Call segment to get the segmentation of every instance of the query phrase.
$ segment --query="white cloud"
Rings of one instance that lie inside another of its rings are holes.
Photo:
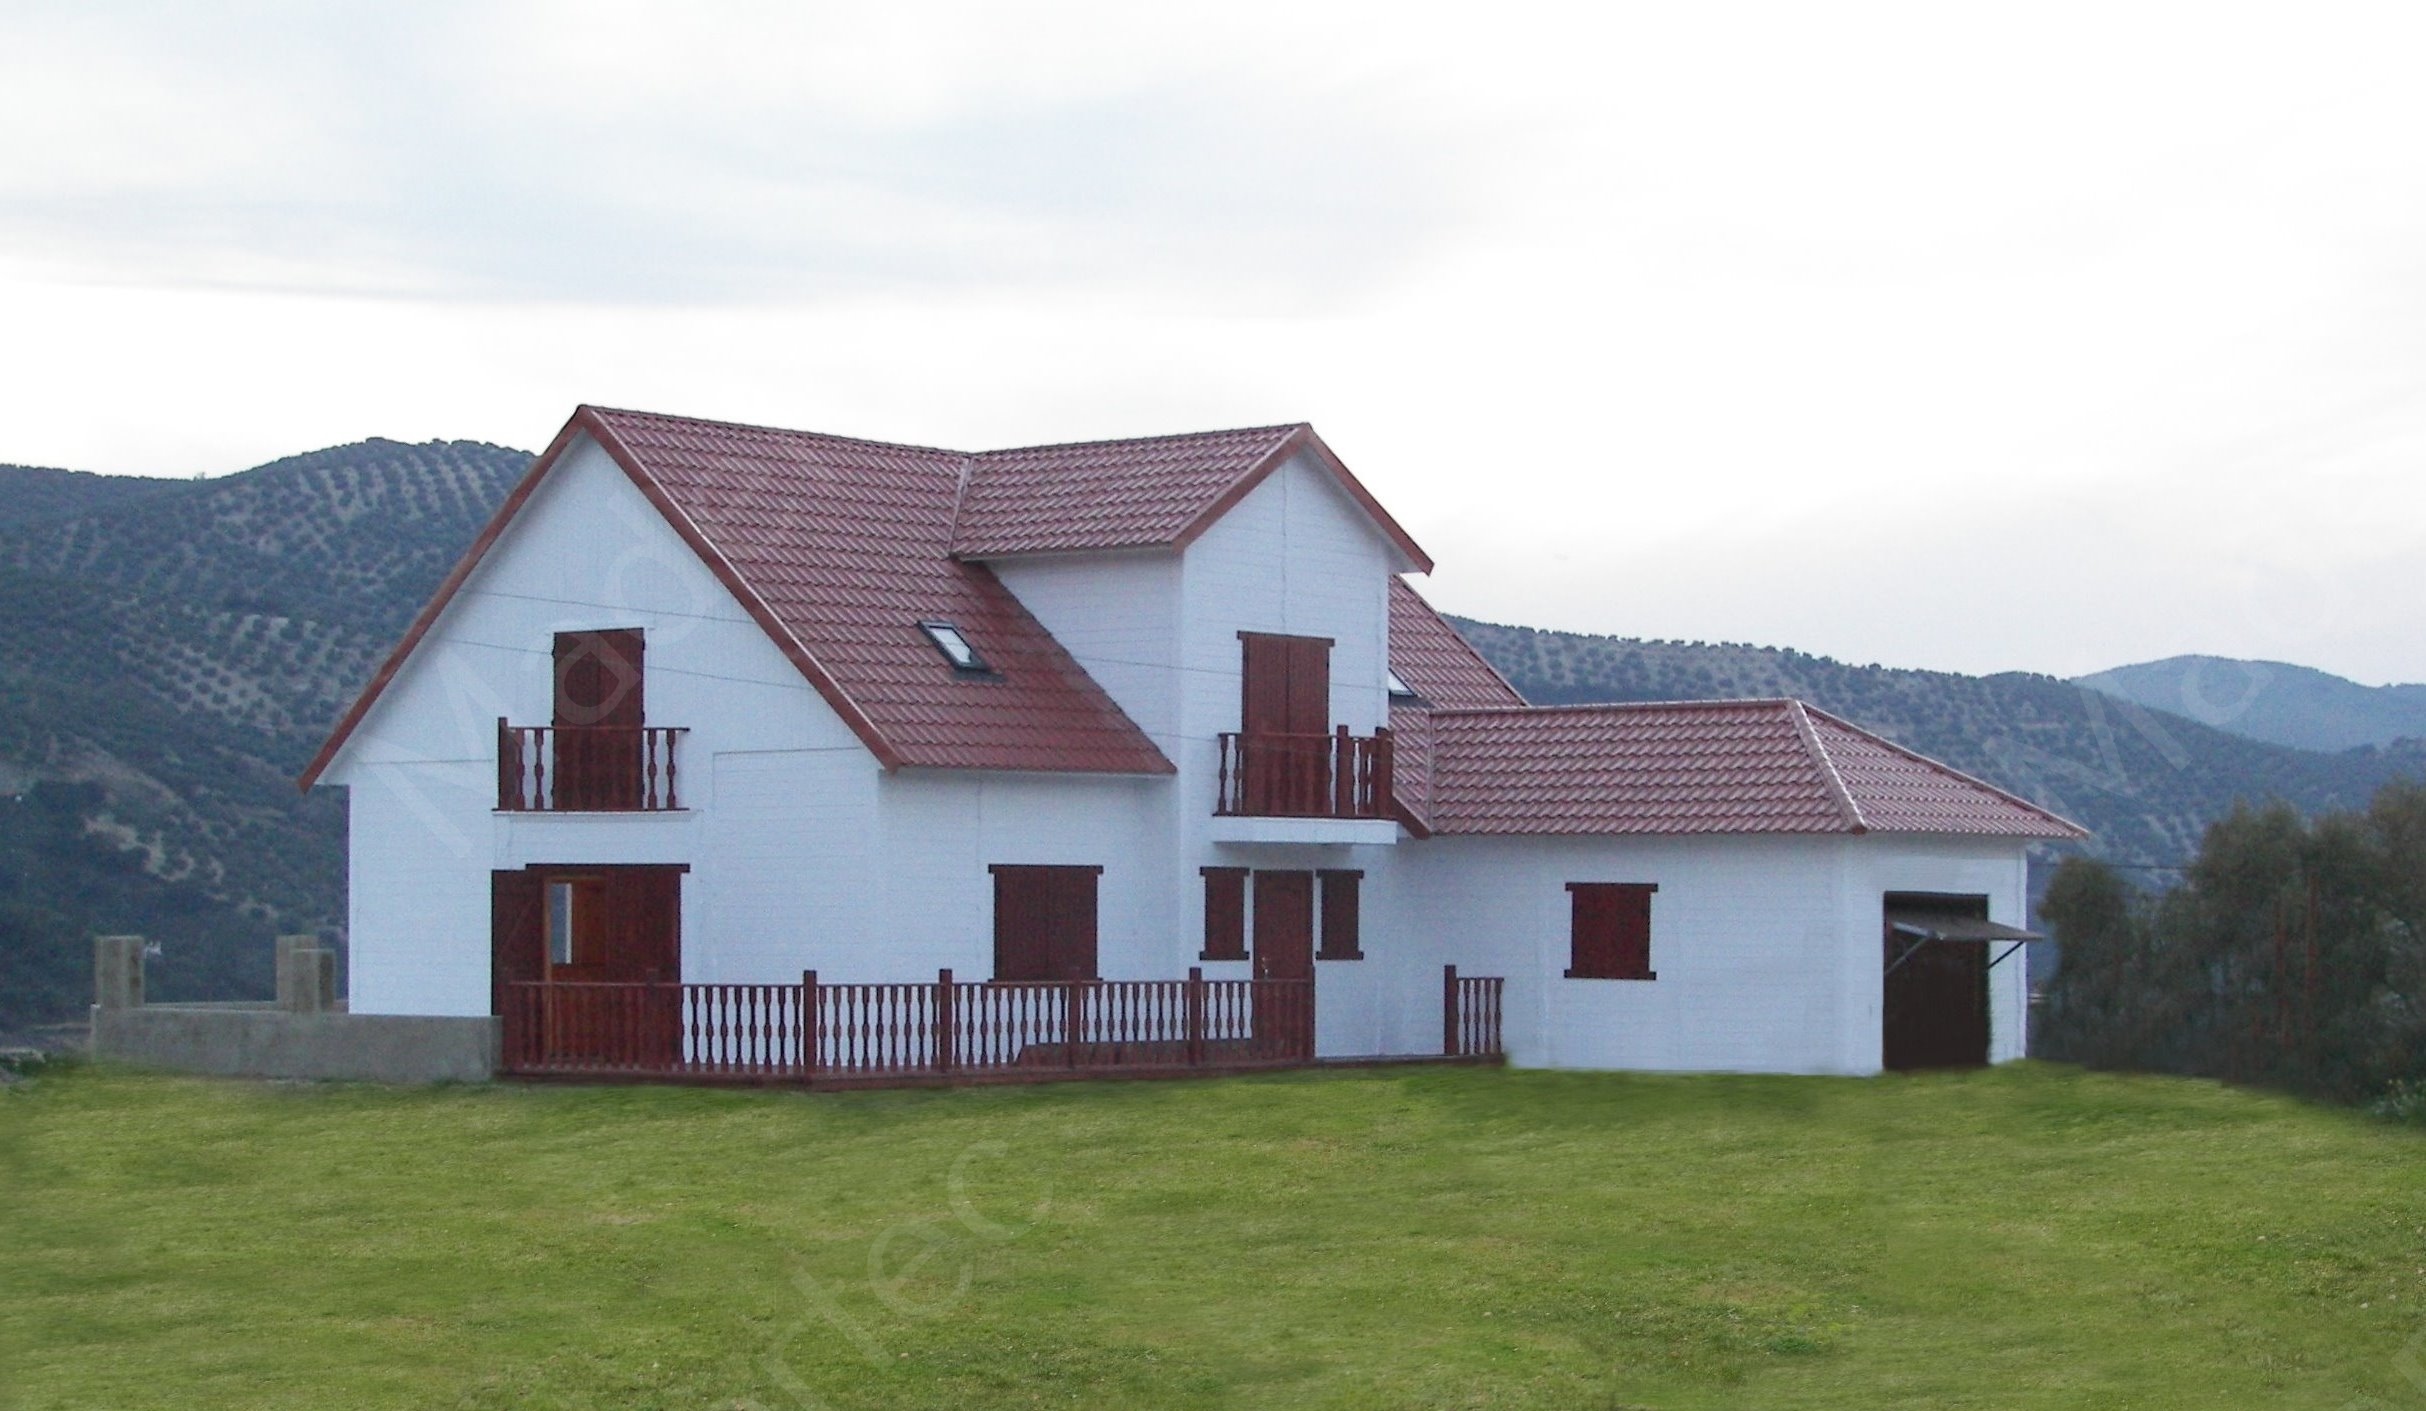
[[[1454,610],[1597,630],[1782,643],[1909,664],[2074,671],[2188,649],[2287,657],[2373,679],[2426,678],[2426,641],[2389,605],[2426,564],[2417,465],[2426,448],[2426,93],[2409,74],[2422,26],[2406,9],[2103,5],[1986,14],[1948,5],[1527,7],[518,4],[391,9],[20,4],[0,13],[0,457],[112,469],[221,470],[368,433],[541,442],[580,399],[969,446],[1311,417],[1444,561],[1435,595]]]

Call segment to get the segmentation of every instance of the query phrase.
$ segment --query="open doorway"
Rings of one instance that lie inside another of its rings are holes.
[[[1884,897],[1883,1062],[1888,1071],[1984,1065],[1988,1062],[1990,1037],[1988,924],[1989,902],[1982,894],[1888,893]]]

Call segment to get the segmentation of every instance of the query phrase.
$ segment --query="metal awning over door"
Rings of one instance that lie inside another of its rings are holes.
[[[1886,911],[1886,921],[1890,933],[1911,942],[1888,968],[1890,972],[1928,943],[2006,943],[2006,948],[1988,964],[1991,970],[2029,942],[2046,939],[2041,934],[1966,915],[1897,908]]]

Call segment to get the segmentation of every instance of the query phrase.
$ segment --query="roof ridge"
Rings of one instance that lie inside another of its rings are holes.
[[[2087,836],[2090,831],[2079,824],[2006,789],[1908,747],[1816,706],[1806,706],[1810,714],[1877,743],[1895,753],[1944,775],[1992,794],[2014,805]]]
[[[1721,699],[1620,702],[1528,703],[1512,706],[1470,707],[1435,707],[1431,713],[1435,716],[1604,711],[1610,712],[1691,709],[1739,708],[1756,706],[1785,707],[1801,704],[1791,697],[1749,697]]]
[[[960,539],[961,522],[965,509],[976,455],[962,455],[957,471],[953,505],[944,542],[947,556],[957,558],[956,548]]]
[[[614,417],[641,417],[655,420],[844,443],[878,449],[961,457],[972,456],[970,452],[919,443],[890,441],[796,428],[658,412],[632,408],[616,408],[584,403],[577,406],[576,414],[585,410],[601,416]]]
[[[1795,725],[1799,737],[1821,772],[1829,791],[1854,833],[1869,832],[1869,825],[1812,721],[1809,707],[1799,699],[1788,698],[1788,713]]]
[[[1292,434],[1311,425],[1305,421],[1275,424],[1213,429],[1198,431],[1100,439],[1085,439],[994,448],[973,454],[974,459],[1042,451],[1124,446],[1199,439],[1264,432]]]

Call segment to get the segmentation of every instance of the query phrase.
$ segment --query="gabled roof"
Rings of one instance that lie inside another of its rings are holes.
[[[950,542],[953,554],[973,559],[1042,553],[1186,546],[1292,456],[1305,453],[1326,472],[1405,558],[1405,568],[1429,572],[1433,562],[1305,423],[1267,427],[995,451],[965,458],[963,490]]]
[[[526,475],[333,733],[300,781],[309,788],[559,458],[584,435],[612,458],[885,766],[1154,774],[1173,772],[1168,760],[983,564],[953,560],[948,549],[965,456],[955,452],[584,406]],[[956,673],[919,630],[921,619],[949,619],[994,669],[986,678]]]
[[[1915,832],[2063,839],[2087,836],[2078,825],[1796,700],[1762,700],[1431,711],[1426,823],[1437,834],[1590,835]]]

